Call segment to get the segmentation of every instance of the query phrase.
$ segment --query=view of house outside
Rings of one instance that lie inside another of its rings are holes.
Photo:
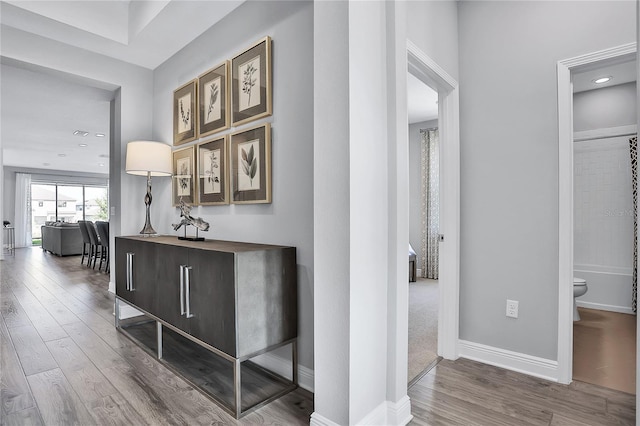
[[[108,220],[108,188],[104,186],[85,186],[57,185],[57,197],[55,184],[31,184],[32,234],[34,245],[39,245],[41,237],[41,226],[48,222],[58,222],[75,223],[79,220],[104,221]]]

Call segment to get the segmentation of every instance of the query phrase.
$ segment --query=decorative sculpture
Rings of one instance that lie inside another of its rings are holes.
[[[179,230],[184,225],[184,237],[177,237],[181,240],[198,241],[204,241],[204,238],[198,236],[198,230],[208,231],[210,226],[209,223],[205,221],[200,217],[196,218],[192,217],[190,214],[192,207],[184,202],[181,196],[180,201],[180,212],[181,222],[176,224],[172,224],[173,228],[175,231]],[[196,237],[187,237],[186,232],[186,228],[190,225],[196,227]]]

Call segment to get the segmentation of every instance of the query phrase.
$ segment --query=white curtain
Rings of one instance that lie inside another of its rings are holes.
[[[438,129],[433,129],[421,130],[422,138],[421,160],[422,198],[422,222],[421,226],[422,230],[421,249],[421,270],[423,278],[438,279],[439,275],[438,269],[439,261],[439,144]]]
[[[31,174],[16,173],[16,185],[15,208],[15,243],[16,247],[28,247],[32,245],[31,218]]]

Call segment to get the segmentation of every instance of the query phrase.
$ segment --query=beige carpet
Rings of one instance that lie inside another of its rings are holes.
[[[410,382],[431,364],[437,357],[438,301],[438,281],[418,278],[416,283],[409,283],[409,330],[408,339],[409,343],[408,354],[408,381]]]
[[[578,308],[582,321],[574,322],[573,363],[573,379],[629,393],[635,394],[636,360],[636,316],[634,315],[582,308]]]

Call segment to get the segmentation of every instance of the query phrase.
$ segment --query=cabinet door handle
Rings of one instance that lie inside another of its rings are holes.
[[[191,318],[195,316],[191,313],[190,304],[190,273],[193,267],[189,266],[185,268],[186,281],[185,285],[186,287],[185,293],[186,291],[186,318]]]
[[[126,253],[127,257],[127,261],[126,266],[127,270],[126,279],[126,290],[131,291],[135,290],[134,289],[133,276],[133,261],[134,253],[132,252],[128,252]]]
[[[187,265],[180,265],[180,314],[181,316],[185,314],[184,292],[185,267]]]

